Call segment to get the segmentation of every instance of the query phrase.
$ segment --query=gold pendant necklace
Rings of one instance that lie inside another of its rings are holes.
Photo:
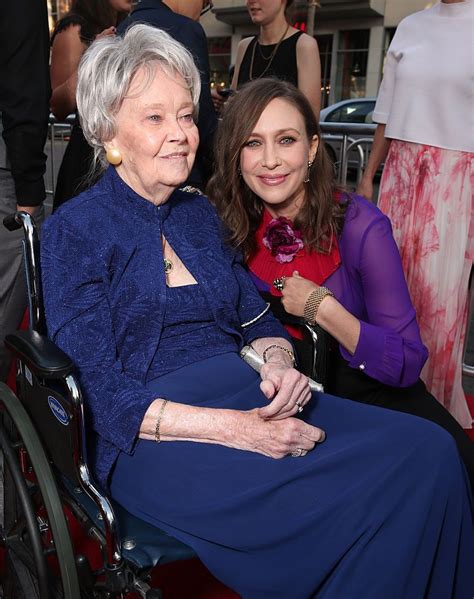
[[[170,260],[166,258],[163,259],[164,269],[165,275],[167,275],[172,271],[173,267],[173,262]]]
[[[288,24],[283,34],[275,46],[275,47],[268,59],[265,58],[260,49],[260,53],[263,59],[269,61],[264,70],[257,78],[263,77],[270,67],[275,57],[279,47],[284,39],[289,29],[290,25]],[[257,39],[252,49],[251,62],[249,72],[249,80],[252,81],[254,77],[253,78],[253,74],[255,55],[256,47],[259,43]]]
[[[167,242],[166,243],[166,238],[162,237],[162,243],[163,259],[164,271],[166,276],[173,270],[173,266],[174,266],[172,261],[164,256]]]

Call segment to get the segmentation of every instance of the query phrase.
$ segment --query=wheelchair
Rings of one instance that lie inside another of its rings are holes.
[[[159,599],[163,597],[162,590],[153,587],[153,579],[157,566],[197,559],[192,549],[155,527],[135,517],[113,502],[94,483],[87,464],[83,401],[71,359],[47,338],[41,291],[39,267],[39,241],[33,219],[25,212],[18,212],[4,219],[4,224],[9,230],[24,229],[23,249],[29,302],[29,329],[6,336],[5,343],[16,363],[16,395],[4,384],[0,382],[0,446],[3,457],[4,507],[1,544],[4,554],[3,599],[54,599],[133,598]]]

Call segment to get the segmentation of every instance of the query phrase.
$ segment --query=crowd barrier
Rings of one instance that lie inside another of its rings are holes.
[[[356,184],[360,181],[364,169],[370,152],[376,127],[376,124],[338,123],[331,123],[321,122],[321,127],[323,140],[333,149],[336,157],[335,163],[337,180],[340,185],[347,185],[349,166],[356,171]]]

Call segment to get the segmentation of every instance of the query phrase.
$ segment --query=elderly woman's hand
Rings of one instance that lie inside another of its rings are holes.
[[[298,271],[294,271],[292,277],[285,277],[282,292],[282,303],[286,311],[290,314],[297,316],[303,316],[306,302],[309,296],[318,286],[311,281],[300,276]]]
[[[311,398],[311,393],[308,377],[296,370],[281,363],[268,362],[262,366],[260,373],[262,380],[260,387],[265,396],[272,402],[268,405],[258,410],[259,416],[264,419],[278,420],[287,418],[296,414],[301,411]]]
[[[242,413],[244,417],[241,421],[240,430],[236,430],[237,444],[240,448],[256,452],[277,459],[291,455],[295,457],[301,457],[313,449],[317,443],[324,442],[326,435],[324,431],[297,418],[287,418],[283,420],[262,420],[259,414],[262,410],[253,410]]]

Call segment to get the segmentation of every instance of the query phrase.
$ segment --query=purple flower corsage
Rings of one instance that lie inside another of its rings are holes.
[[[274,256],[277,262],[282,263],[291,262],[299,250],[303,249],[303,243],[300,232],[293,229],[291,221],[283,217],[271,220],[266,228],[263,238],[263,243],[265,247],[271,251],[272,256]]]

